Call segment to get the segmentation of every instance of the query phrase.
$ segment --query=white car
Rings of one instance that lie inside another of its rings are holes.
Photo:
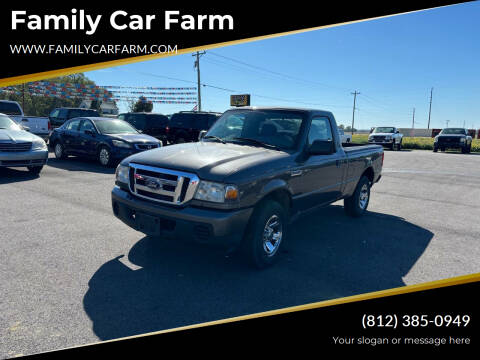
[[[344,130],[342,129],[338,129],[339,135],[341,139],[342,144],[345,143],[351,143],[352,141],[352,135],[350,134],[345,134]]]
[[[403,136],[396,127],[375,127],[370,134],[368,138],[368,143],[371,144],[381,145],[388,148],[392,150],[401,150]]]
[[[6,115],[16,123],[24,128],[28,129],[29,132],[40,137],[46,141],[48,140],[51,129],[50,121],[48,117],[25,116],[22,108],[18,102],[5,100],[0,100],[0,112]]]

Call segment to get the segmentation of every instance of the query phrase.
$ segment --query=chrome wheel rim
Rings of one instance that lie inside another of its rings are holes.
[[[110,155],[107,149],[101,149],[99,156],[100,161],[102,165],[104,165],[108,164]]]
[[[58,159],[59,158],[62,156],[63,150],[61,145],[60,144],[56,144],[55,149],[55,155]]]
[[[268,256],[273,256],[277,251],[280,245],[282,238],[283,232],[283,228],[282,223],[280,219],[277,215],[272,215],[266,223],[263,233],[263,246],[264,250]]]
[[[361,209],[365,209],[367,205],[369,196],[368,189],[368,185],[366,184],[364,184],[361,189],[360,191],[359,202],[359,206]]]

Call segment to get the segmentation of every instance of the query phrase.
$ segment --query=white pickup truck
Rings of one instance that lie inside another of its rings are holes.
[[[47,141],[51,130],[51,125],[48,117],[25,116],[22,108],[18,102],[5,100],[0,100],[0,112],[6,115],[18,124],[33,134],[38,136]]]
[[[352,141],[352,135],[350,134],[346,134],[343,129],[338,128],[340,129],[338,129],[339,134],[342,144],[349,143],[353,142]]]

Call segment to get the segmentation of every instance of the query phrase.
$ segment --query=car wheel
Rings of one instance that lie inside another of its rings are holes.
[[[285,241],[287,230],[287,211],[277,201],[267,201],[259,205],[259,206],[252,215],[250,222],[245,234],[244,245],[244,252],[251,264],[258,268],[264,268],[273,264],[278,258],[280,252],[280,248]]]
[[[344,200],[344,208],[346,212],[349,216],[355,217],[359,217],[363,215],[368,207],[370,196],[370,190],[371,186],[370,181],[366,176],[362,176],[358,183],[353,195],[345,199]]]
[[[402,147],[402,142],[400,142],[397,146],[397,150],[400,151],[401,151]]]
[[[60,143],[56,143],[54,147],[54,153],[56,158],[59,159],[65,159],[66,157],[65,151],[63,145]]]
[[[110,166],[111,162],[111,153],[109,149],[107,147],[103,146],[102,146],[99,151],[98,154],[98,160],[101,165],[106,167]]]
[[[441,152],[445,152],[445,148],[441,148],[441,150],[440,148]]]
[[[33,174],[39,175],[43,168],[43,166],[30,166],[28,167],[27,167],[29,171]]]

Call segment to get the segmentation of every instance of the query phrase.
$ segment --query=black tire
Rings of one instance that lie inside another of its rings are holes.
[[[400,142],[397,146],[397,151],[401,151],[402,147],[402,141],[400,141]]]
[[[444,148],[440,148],[441,152],[445,152],[446,149]]]
[[[55,156],[58,159],[64,159],[68,156],[65,153],[65,149],[63,145],[59,142],[58,142],[54,144],[53,148]]]
[[[27,167],[30,173],[31,172],[32,174],[39,175],[43,168],[43,166],[30,166],[28,167]]]
[[[267,267],[277,261],[280,253],[280,249],[285,242],[287,233],[287,223],[288,219],[287,212],[278,202],[271,200],[267,200],[259,205],[252,215],[251,219],[245,233],[243,247],[244,253],[251,264],[259,269]],[[265,234],[268,225],[271,231],[266,239]],[[275,235],[277,238],[275,242]]]
[[[370,196],[370,191],[371,185],[370,181],[366,176],[362,176],[359,181],[353,195],[345,199],[344,200],[344,208],[346,213],[350,216],[355,217],[359,217],[363,215],[368,207]],[[364,198],[366,194],[366,199]]]
[[[112,159],[111,152],[109,148],[105,146],[101,146],[98,151],[97,155],[97,159],[100,164],[105,167],[110,167],[112,163]]]

